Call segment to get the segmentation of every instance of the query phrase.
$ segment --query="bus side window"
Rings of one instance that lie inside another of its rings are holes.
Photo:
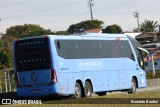
[[[57,45],[58,49],[60,49],[60,42],[58,40]]]
[[[144,69],[144,62],[143,58],[142,51],[139,50],[138,57],[139,66],[143,69]]]

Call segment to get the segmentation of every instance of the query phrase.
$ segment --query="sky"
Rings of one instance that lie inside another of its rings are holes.
[[[71,24],[75,24],[86,20],[91,20],[90,12],[89,8],[88,3],[89,0],[0,0],[0,32],[5,33],[7,28],[11,27],[11,26],[27,24],[37,24],[46,29],[50,29],[53,31],[58,31],[67,30]],[[160,11],[159,7],[160,3],[160,0],[93,0],[94,6],[92,7],[93,15],[93,19],[97,19],[103,21],[104,23],[104,28],[109,25],[116,24],[120,25],[122,27],[123,31],[133,31],[134,28],[137,28],[137,21],[135,17],[134,18],[133,13],[137,11],[139,14],[139,20],[141,24],[145,19],[157,21],[160,23]]]

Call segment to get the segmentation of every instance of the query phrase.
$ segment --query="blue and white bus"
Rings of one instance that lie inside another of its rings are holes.
[[[121,34],[101,34],[91,33],[89,34],[83,34],[79,36],[78,35],[60,36],[53,35],[32,37],[19,39],[14,42],[13,52],[14,54],[14,64],[15,80],[17,87],[17,95],[26,97],[31,96],[35,96],[58,95],[73,95],[77,98],[86,97],[90,97],[93,91],[99,95],[104,95],[108,92],[119,90],[123,91],[127,91],[130,93],[135,93],[137,88],[142,88],[146,87],[146,75],[144,69],[144,65],[142,52],[148,52],[142,48],[136,40],[128,36]]]

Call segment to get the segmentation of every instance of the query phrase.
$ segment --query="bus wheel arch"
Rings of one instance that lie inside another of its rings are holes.
[[[138,80],[136,76],[133,76],[132,79],[134,79],[136,83],[136,88],[138,88]]]
[[[130,94],[131,94],[134,93],[132,94],[136,93],[136,88],[138,88],[138,81],[136,76],[133,76],[131,82],[131,89],[127,92]]]
[[[84,96],[87,97],[91,97],[93,90],[93,88],[92,83],[90,79],[88,79],[85,81],[84,88]]]
[[[75,83],[75,92],[74,97],[77,98],[81,98],[82,97],[84,92],[83,85],[81,80],[77,80]]]

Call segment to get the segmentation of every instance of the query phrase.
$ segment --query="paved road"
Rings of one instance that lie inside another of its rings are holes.
[[[155,90],[153,91],[160,90],[160,78],[157,79],[148,79],[147,82],[147,87],[146,88],[138,89],[137,88],[137,92],[147,91],[151,91]]]

